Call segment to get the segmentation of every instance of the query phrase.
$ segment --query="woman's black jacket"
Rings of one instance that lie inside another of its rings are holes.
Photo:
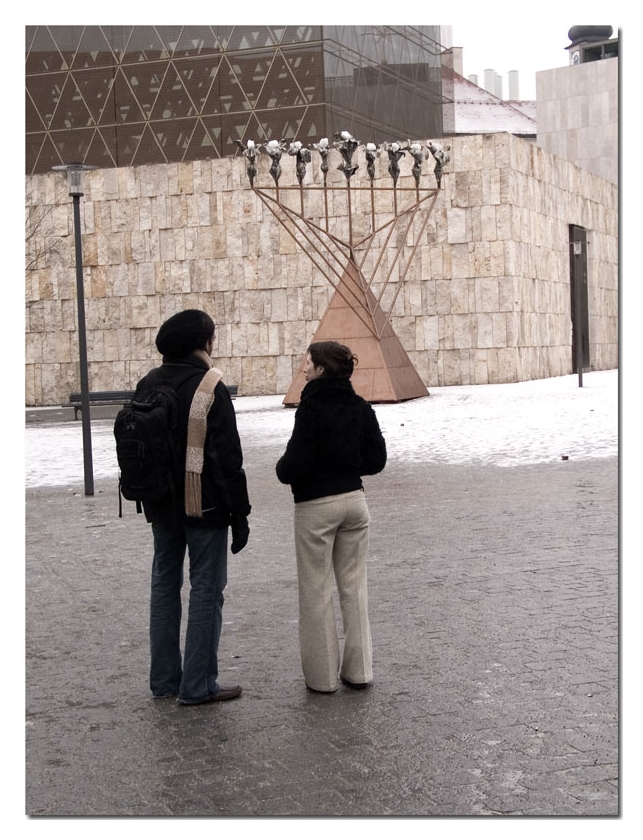
[[[383,470],[386,463],[386,445],[374,411],[368,402],[356,394],[349,379],[321,377],[308,383],[302,391],[300,403],[296,411],[293,432],[284,454],[276,465],[277,478],[283,483],[291,485],[295,503],[363,488],[361,476],[374,474]]]
[[[148,522],[163,524],[181,523],[190,526],[214,528],[227,527],[231,522],[231,517],[247,517],[251,509],[248,497],[246,476],[243,467],[243,456],[236,423],[236,416],[229,393],[222,380],[215,387],[213,404],[208,414],[203,470],[201,478],[203,518],[193,518],[185,516],[184,495],[184,469],[180,473],[174,501],[163,504],[144,503],[144,512]],[[179,420],[182,458],[180,462],[184,467],[187,444],[187,430],[189,413],[194,393],[208,369],[206,362],[193,354],[180,360],[164,358],[161,366],[150,371],[137,385],[138,393],[149,387],[161,385],[172,387],[177,392],[179,403]]]

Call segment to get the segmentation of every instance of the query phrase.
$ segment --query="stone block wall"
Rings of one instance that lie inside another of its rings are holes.
[[[590,352],[593,369],[615,368],[618,363],[618,202],[616,186],[523,140],[504,133],[454,138],[439,195],[401,289],[396,288],[395,250],[404,238],[381,239],[396,296],[390,317],[393,328],[427,386],[519,381],[565,374],[572,371],[568,230],[571,223],[589,229]],[[88,172],[81,209],[90,390],[128,389],[159,360],[153,341],[161,321],[183,308],[207,309],[217,325],[214,361],[243,395],[285,394],[334,290],[300,247],[249,187],[242,158]],[[72,204],[64,177],[54,173],[27,177],[26,405],[61,405],[79,385]],[[353,235],[369,233],[373,205],[378,225],[390,210],[390,194],[378,193],[372,206],[369,190],[355,191]],[[324,206],[315,152],[305,183],[313,185],[305,211],[322,223]],[[340,189],[329,193],[329,214],[333,228],[346,237],[345,199]],[[294,160],[283,155],[281,187],[295,185]],[[338,152],[332,152],[329,184],[344,185]],[[400,187],[414,186],[409,156],[401,159]],[[362,149],[358,149],[355,187],[368,185]],[[391,185],[384,155],[377,160],[376,185]],[[262,157],[257,185],[269,186],[268,161]],[[283,191],[282,199],[298,207],[299,191]],[[436,186],[429,161],[421,186]]]
[[[576,164],[614,183],[618,182],[619,154],[619,58],[612,58],[538,72],[536,76],[537,96],[537,141],[539,146]]]

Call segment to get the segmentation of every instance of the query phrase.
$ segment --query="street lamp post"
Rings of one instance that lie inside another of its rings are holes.
[[[90,408],[85,316],[82,247],[80,223],[80,197],[84,194],[82,190],[82,172],[98,167],[80,164],[69,164],[53,167],[54,170],[67,172],[69,179],[69,194],[72,198],[73,202],[77,296],[77,309],[79,348],[81,408],[83,447],[84,478],[85,496],[94,496]]]

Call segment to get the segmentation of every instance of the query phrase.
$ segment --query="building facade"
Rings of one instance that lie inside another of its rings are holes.
[[[305,145],[345,129],[364,142],[441,136],[444,95],[442,88],[440,30],[439,26],[134,26],[26,26],[26,174],[48,172],[55,164],[82,163],[106,168],[213,159],[238,154],[237,141],[301,140]]]
[[[546,150],[572,162],[614,183],[618,183],[619,167],[619,113],[620,91],[619,68],[619,41],[610,37],[611,27],[590,27],[570,28],[569,66],[537,72],[537,143]]]
[[[426,386],[514,382],[567,374],[574,372],[571,249],[576,236],[583,233],[585,278],[580,288],[587,331],[586,370],[618,367],[618,191],[616,185],[509,133],[446,138],[452,148],[436,203],[390,316],[392,326]],[[215,362],[243,395],[286,393],[334,290],[248,185],[243,158],[229,158],[102,169],[88,173],[81,201],[90,389],[95,390],[130,388],[158,360],[153,341],[161,321],[180,309],[194,307],[206,309],[217,323]],[[27,203],[37,222],[27,240],[26,401],[29,406],[63,404],[78,387],[78,351],[72,210],[65,176],[50,172],[27,177]],[[368,233],[372,221],[364,149],[356,150],[355,194],[363,197],[353,205],[353,226]],[[281,185],[297,187],[294,159],[284,155]],[[338,150],[331,151],[329,182],[344,185]],[[385,154],[376,160],[375,186],[391,183]],[[400,159],[400,187],[414,187],[409,155]],[[260,158],[256,183],[263,188],[271,184],[266,157]],[[315,153],[303,186],[320,184],[319,164]],[[329,202],[329,215],[343,225],[344,204]],[[382,264],[394,265],[393,243],[383,242]],[[323,200],[306,208],[321,225]],[[433,189],[433,173],[425,162],[421,179]]]

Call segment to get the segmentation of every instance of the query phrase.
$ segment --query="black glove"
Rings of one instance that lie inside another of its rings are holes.
[[[246,545],[248,541],[250,531],[247,518],[248,517],[236,516],[231,517],[231,526],[232,538],[231,551],[233,555],[241,551]]]

